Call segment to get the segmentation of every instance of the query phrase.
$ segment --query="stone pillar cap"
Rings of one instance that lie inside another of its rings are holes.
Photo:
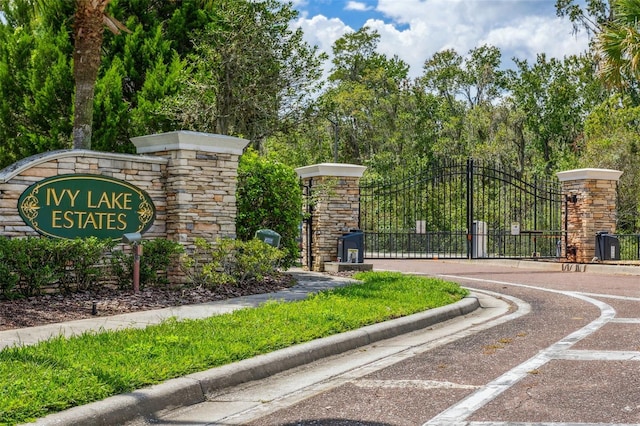
[[[300,178],[307,178],[321,176],[344,177],[361,177],[366,169],[366,166],[355,165],[351,164],[333,163],[321,163],[319,164],[302,167],[295,169],[296,172]]]
[[[583,168],[585,169],[577,169],[568,171],[558,172],[557,177],[561,182],[575,180],[603,180],[618,181],[623,172],[609,169]]]
[[[223,135],[181,130],[171,132],[135,137],[131,138],[132,143],[136,146],[138,153],[149,153],[166,151],[185,150],[241,155],[249,141],[244,139]]]

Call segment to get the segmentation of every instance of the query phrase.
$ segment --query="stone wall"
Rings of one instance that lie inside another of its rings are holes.
[[[232,137],[184,131],[166,133],[132,138],[139,155],[117,154],[83,150],[66,150],[50,152],[28,158],[0,171],[0,235],[10,237],[33,236],[38,235],[34,229],[26,225],[18,213],[18,198],[32,184],[48,177],[77,173],[103,175],[123,180],[146,191],[152,199],[156,208],[156,219],[143,238],[165,238],[179,242],[189,249],[197,236],[212,240],[218,237],[235,237],[236,202],[235,197],[238,161],[248,141]]]
[[[613,170],[597,169],[580,169],[557,173],[558,177],[562,183],[562,191],[567,200],[563,205],[563,216],[566,222],[565,226],[567,230],[567,253],[564,253],[570,261],[581,263],[591,262],[594,258],[596,253],[596,233],[603,231],[610,233],[615,233],[616,229],[617,209],[617,184],[622,172]]]
[[[166,209],[167,199],[164,188],[166,179],[168,159],[156,157],[106,153],[86,150],[60,150],[41,154],[27,158],[0,171],[0,235],[10,237],[38,236],[34,229],[26,225],[18,213],[18,198],[30,185],[45,178],[65,174],[93,174],[112,177],[126,181],[146,191],[152,199],[156,207],[156,220],[145,236],[151,238],[166,236]]]
[[[82,150],[61,150],[30,157],[0,171],[0,235],[11,237],[34,236],[38,235],[34,229],[26,225],[18,213],[17,203],[20,196],[30,185],[43,179],[63,174],[83,173],[107,176],[126,181],[146,191],[156,206],[156,219],[144,238],[167,238],[180,243],[190,250],[197,236],[211,241],[218,237],[235,237],[237,169],[239,158],[248,141],[231,137],[191,132],[180,131],[132,138],[139,155],[116,154]],[[303,262],[310,270],[323,271],[325,262],[334,262],[337,257],[338,238],[359,226],[359,181],[366,167],[356,165],[325,163],[296,169],[304,187],[310,220],[304,221],[302,234]],[[590,262],[595,254],[595,235],[602,230],[614,234],[616,223],[616,198],[617,182],[622,172],[611,170],[581,169],[558,173],[567,202],[565,212],[568,245],[572,250],[568,259],[578,262]]]
[[[324,163],[296,169],[305,189],[305,197],[308,204],[310,219],[304,222],[302,233],[302,254],[303,264],[309,269],[315,271],[324,271],[324,263],[336,261],[338,240],[341,235],[359,227],[359,181],[366,167],[347,164]]]

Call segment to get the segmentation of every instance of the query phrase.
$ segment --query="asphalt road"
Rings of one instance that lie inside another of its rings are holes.
[[[387,269],[431,275],[458,282],[472,290],[479,297],[482,308],[471,314],[432,327],[312,363],[263,380],[251,382],[210,395],[205,403],[165,413],[152,424],[175,425],[477,425],[621,425],[640,424],[640,276],[628,276],[515,268],[479,263],[404,260],[400,261],[371,261],[376,269]]]

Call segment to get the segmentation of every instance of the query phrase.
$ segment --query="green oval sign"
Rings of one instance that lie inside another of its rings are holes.
[[[27,224],[43,235],[51,237],[69,239],[91,237],[119,240],[126,233],[143,233],[150,228],[155,219],[155,206],[146,192],[122,180],[98,175],[82,174],[69,174],[47,178],[32,185],[21,194],[18,203],[19,214]]]

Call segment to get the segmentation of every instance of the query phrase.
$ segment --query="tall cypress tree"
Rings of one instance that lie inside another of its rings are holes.
[[[64,10],[65,2],[46,10],[37,19],[33,18],[30,2],[25,0],[0,1],[0,9],[4,14],[4,21],[0,23],[0,141],[0,168],[21,158],[45,151],[70,147],[73,82],[71,63],[72,41],[65,17],[68,11]]]
[[[290,6],[274,0],[231,0],[223,2],[200,0],[161,2],[154,0],[111,0],[105,14],[124,24],[132,33],[118,36],[103,31],[100,64],[94,89],[91,144],[93,149],[115,152],[133,152],[129,137],[181,128],[230,134],[251,138],[257,146],[264,138],[293,124],[304,97],[319,78],[319,57],[314,49],[303,42],[301,31],[291,31],[289,23],[297,14]],[[6,143],[0,150],[0,165],[6,165],[24,156],[52,149],[71,147],[72,121],[74,95],[71,59],[75,51],[73,27],[76,2],[52,0],[0,0],[0,10],[6,18],[0,24],[0,117],[0,135]],[[37,16],[32,12],[35,1],[42,5]],[[206,87],[205,94],[192,90],[195,86]],[[209,109],[189,108],[192,103]]]

